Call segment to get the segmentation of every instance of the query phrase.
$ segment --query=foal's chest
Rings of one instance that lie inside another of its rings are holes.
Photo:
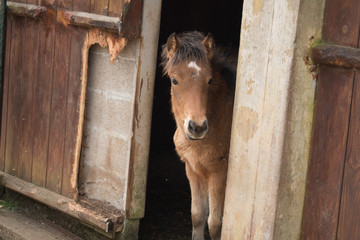
[[[201,169],[205,171],[214,171],[226,163],[228,157],[226,156],[228,155],[224,149],[223,144],[207,144],[200,141],[192,142],[186,138],[183,134],[179,133],[179,130],[177,130],[174,136],[174,142],[176,147],[176,151],[184,162],[195,171]]]

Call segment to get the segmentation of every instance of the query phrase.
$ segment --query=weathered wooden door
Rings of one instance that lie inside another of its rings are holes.
[[[103,46],[108,45],[114,55],[124,47],[127,39],[139,37],[141,17],[142,1],[138,0],[127,1],[119,0],[20,0],[16,1],[8,1],[8,8],[3,98],[1,121],[0,176],[3,185],[14,189],[74,216],[79,217],[108,231],[114,230],[112,223],[119,224],[119,216],[95,214],[91,215],[88,210],[79,215],[84,205],[75,206],[78,195],[78,170],[80,154],[84,113],[88,50],[92,44],[97,43]],[[63,203],[74,203],[71,206]]]
[[[314,60],[320,64],[316,100],[313,139],[307,182],[302,234],[302,239],[322,239],[326,240],[337,239],[351,240],[360,239],[360,123],[360,51],[359,47],[360,41],[359,37],[360,21],[360,0],[328,0],[326,4],[325,22],[323,34],[323,41],[329,44],[320,44],[314,47],[312,51]]]

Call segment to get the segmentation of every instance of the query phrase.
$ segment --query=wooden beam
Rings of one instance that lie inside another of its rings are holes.
[[[67,24],[75,25],[84,27],[93,28],[93,27],[98,28],[102,28],[107,30],[112,31],[118,32],[120,28],[120,18],[116,17],[103,16],[103,15],[81,12],[65,11],[63,14],[64,19]]]
[[[124,216],[98,210],[94,209],[87,201],[81,202],[82,201],[77,202],[73,200],[48,190],[22,180],[18,178],[3,172],[0,172],[0,184],[8,188],[18,192],[24,195],[60,211],[65,213],[82,221],[92,226],[99,228],[105,232],[105,236],[107,232],[108,233],[115,237],[115,233],[121,231],[123,227]]]
[[[58,9],[58,21],[62,22],[65,24],[79,26],[89,28],[98,28],[113,32],[117,32],[121,37],[129,39],[135,39],[140,37],[141,33],[141,28],[142,8],[143,4],[142,0],[133,0],[129,1],[125,1],[122,6],[121,13],[118,17],[107,16],[98,14],[84,12],[70,11],[63,11]],[[47,12],[47,7],[14,2],[7,2],[7,8],[10,14],[38,19]]]
[[[331,65],[341,67],[356,69],[360,69],[360,48],[355,48],[335,45],[325,44],[318,44],[312,48],[311,53],[313,62],[319,64]]]
[[[7,9],[9,13],[16,15],[33,18],[33,19],[37,19],[41,17],[47,10],[46,7],[34,5],[32,4],[26,4],[22,3],[12,2],[7,1]]]

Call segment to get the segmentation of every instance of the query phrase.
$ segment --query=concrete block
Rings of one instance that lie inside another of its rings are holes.
[[[86,117],[88,122],[93,126],[98,128],[102,128],[107,131],[111,132],[115,135],[131,136],[131,130],[133,114],[133,103],[119,95],[112,95],[107,92],[101,90],[89,88],[87,92],[86,111]]]
[[[87,125],[86,134],[87,132],[86,142],[86,146],[84,154],[84,165],[96,167],[104,169],[112,172],[117,176],[124,176],[127,174],[128,160],[130,153],[130,140],[120,138],[116,136],[111,135],[102,129],[93,127],[91,125]]]
[[[92,47],[89,54],[89,72],[88,87],[94,89],[98,89],[113,95],[118,95],[120,94],[130,99],[135,95],[136,80],[135,82],[137,62],[134,58],[125,58],[120,55],[112,65],[110,62],[108,50],[104,48],[98,47]]]
[[[85,179],[82,183],[81,189],[82,188],[86,196],[90,198],[106,202],[121,210],[124,209],[125,201],[124,202],[125,197],[126,181],[126,174],[119,178],[119,176],[114,171],[110,171],[106,169],[95,166],[84,165],[83,170]]]

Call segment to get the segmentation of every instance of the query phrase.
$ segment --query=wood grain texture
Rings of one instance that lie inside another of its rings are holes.
[[[35,95],[35,87],[38,76],[37,66],[38,54],[38,25],[33,19],[26,18],[23,28],[25,41],[23,41],[23,50],[22,54],[23,62],[23,78],[21,79],[20,88],[22,99],[22,103],[20,108],[21,124],[21,136],[19,144],[18,174],[18,176],[24,180],[31,182],[33,154],[33,141],[34,121],[35,101],[34,103]]]
[[[66,125],[64,157],[62,188],[62,195],[66,196],[70,198],[75,198],[77,195],[77,172],[74,172],[74,169],[78,169],[78,160],[75,151],[77,136],[79,134],[78,130],[80,119],[80,97],[82,84],[81,80],[82,60],[81,50],[83,47],[83,41],[85,34],[85,30],[80,28],[72,33],[71,37],[69,75],[68,85],[67,100]]]
[[[354,75],[353,70],[347,70],[322,66],[320,70],[316,98],[315,114],[313,136],[312,141],[313,141],[307,179],[303,224],[302,233],[302,239],[310,240],[317,239],[322,239],[331,240],[336,239],[341,192],[343,170],[350,112],[350,107]]]
[[[67,94],[68,82],[69,61],[70,49],[70,42],[71,36],[69,31],[67,31],[66,27],[58,23],[56,27],[55,44],[54,63],[52,89],[51,101],[50,120],[49,143],[48,166],[46,188],[57,193],[61,193],[63,166],[66,125]]]
[[[121,17],[122,10],[123,4],[123,0],[109,0],[109,16],[116,17]]]
[[[323,64],[336,66],[341,67],[345,67],[355,69],[360,69],[360,49],[358,48],[344,47],[344,46],[325,44],[318,44],[311,49],[311,55],[312,61],[318,64]]]
[[[58,9],[71,10],[72,10],[72,6],[73,0],[58,0]],[[80,2],[82,2],[81,0]]]
[[[107,31],[118,32],[120,27],[121,21],[120,23],[120,18],[116,17],[111,17],[97,14],[81,12],[67,11],[65,11],[63,15],[64,19],[65,22],[70,25],[79,26],[87,28],[97,28],[104,29]]]
[[[90,12],[91,6],[91,0],[84,0],[80,1],[74,0],[73,3],[73,11],[77,11]]]
[[[338,239],[360,239],[360,231],[359,227],[360,217],[360,152],[359,144],[360,140],[360,73],[358,70],[355,75],[354,92],[352,103],[349,134],[348,139],[346,159],[344,173],[341,202],[338,232]]]
[[[1,120],[1,131],[0,152],[1,156],[0,157],[0,169],[1,171],[5,171],[5,153],[6,143],[7,121],[8,99],[9,84],[10,64],[11,39],[12,33],[12,22],[8,17],[6,29],[5,52],[4,62],[3,91],[2,111]]]
[[[326,5],[325,20],[325,24],[323,34],[325,41],[345,46],[356,47],[358,41],[360,21],[360,1],[356,0],[327,0]]]
[[[46,177],[49,141],[50,110],[51,96],[52,90],[53,68],[54,47],[55,33],[54,22],[56,18],[56,14],[55,11],[48,11],[48,13],[45,17],[41,19],[41,24],[39,24],[39,39],[38,69],[38,78],[36,82],[35,101],[36,106],[35,110],[34,123],[33,161],[32,170],[32,182],[38,186],[45,187],[46,183]]]
[[[80,219],[86,223],[103,230],[107,232],[106,236],[112,238],[114,233],[122,230],[124,221],[124,215],[119,211],[109,211],[109,208],[102,208],[99,210],[93,210],[101,208],[90,208],[87,201],[81,201],[77,202],[43,188],[38,187],[32,184],[5,173],[0,172],[1,183],[8,188],[19,192],[35,200],[45,204],[53,208],[61,211],[73,217]]]
[[[46,8],[41,6],[39,6],[32,4],[21,3],[11,2],[7,2],[7,11],[8,13],[20,16],[27,17],[35,19],[41,18],[46,12]]]
[[[5,166],[5,172],[14,175],[18,175],[18,160],[20,156],[19,151],[19,143],[21,139],[21,124],[22,118],[20,109],[22,104],[21,87],[23,76],[23,59],[22,55],[23,51],[23,46],[24,32],[21,27],[25,25],[25,21],[23,18],[11,17],[7,19],[12,22],[12,28],[11,41],[12,47],[10,50],[10,56],[9,82],[8,104],[7,119],[6,141]]]
[[[91,0],[91,13],[92,13],[103,15],[108,15],[109,7],[109,0]]]
[[[121,17],[121,22],[122,22],[119,33],[121,37],[132,39],[139,38],[141,34],[141,30],[142,14],[143,1],[141,0],[133,0],[129,2],[124,2]]]

